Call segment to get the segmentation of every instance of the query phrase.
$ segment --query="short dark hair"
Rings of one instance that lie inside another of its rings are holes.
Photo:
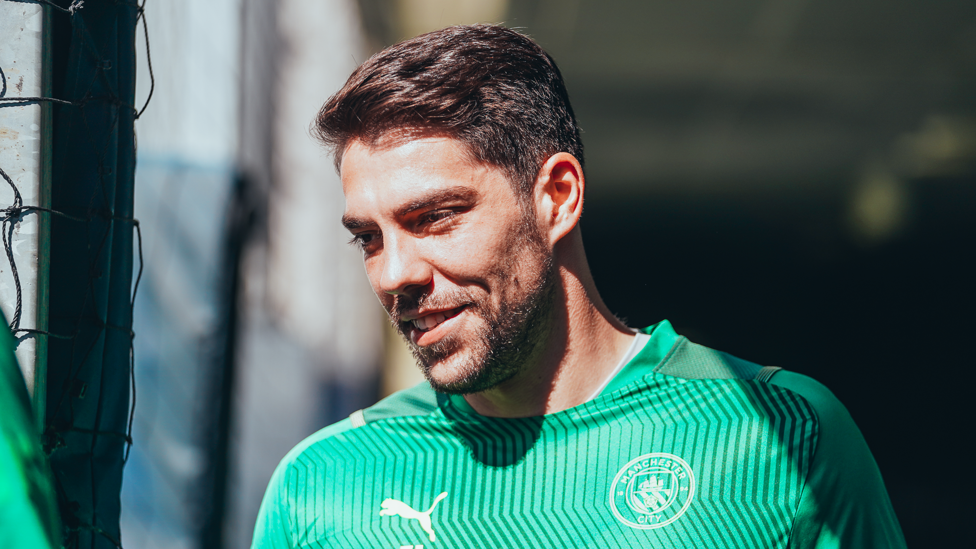
[[[451,27],[419,36],[392,46],[373,56],[355,70],[343,87],[325,103],[314,122],[312,131],[323,143],[333,148],[337,169],[347,145],[357,139],[371,146],[386,138],[398,139],[431,136],[446,136],[463,142],[475,159],[501,168],[512,181],[520,198],[529,193],[541,166],[550,156],[558,152],[569,152],[583,165],[583,148],[579,130],[562,76],[552,57],[526,35],[504,27],[489,24]]]

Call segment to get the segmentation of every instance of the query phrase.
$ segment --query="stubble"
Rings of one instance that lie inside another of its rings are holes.
[[[496,289],[502,294],[496,306],[489,295],[478,295],[464,288],[454,288],[433,294],[397,295],[389,316],[394,327],[405,339],[427,380],[436,391],[449,394],[469,394],[488,390],[512,378],[520,373],[549,334],[555,290],[555,276],[551,252],[547,250],[537,229],[526,222],[510,235],[506,258],[492,275],[499,283]],[[418,346],[409,339],[410,323],[400,320],[405,311],[421,308],[440,309],[456,308],[467,305],[467,310],[482,320],[475,335],[450,334],[432,345]],[[515,274],[524,260],[537,265],[531,280],[520,280]],[[439,379],[432,374],[436,365],[452,362],[450,380]]]

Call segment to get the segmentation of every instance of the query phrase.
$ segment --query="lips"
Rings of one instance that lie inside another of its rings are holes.
[[[448,310],[430,313],[408,321],[414,328],[421,332],[428,332],[444,322],[458,315],[467,305]]]

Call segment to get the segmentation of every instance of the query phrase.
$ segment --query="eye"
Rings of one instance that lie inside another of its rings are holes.
[[[433,224],[446,219],[454,217],[457,213],[455,210],[447,209],[441,209],[439,210],[434,210],[425,214],[421,217],[421,224]]]
[[[367,232],[355,234],[350,240],[349,244],[354,246],[365,252],[369,252],[377,246],[380,240],[380,236],[379,233]]]

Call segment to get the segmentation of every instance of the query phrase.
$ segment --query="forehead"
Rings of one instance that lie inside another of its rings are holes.
[[[371,217],[388,214],[421,197],[447,189],[467,189],[473,197],[499,200],[514,199],[512,188],[503,172],[499,168],[474,160],[463,143],[447,137],[430,137],[392,144],[367,145],[360,141],[352,141],[343,154],[340,173],[346,202],[346,216]]]

